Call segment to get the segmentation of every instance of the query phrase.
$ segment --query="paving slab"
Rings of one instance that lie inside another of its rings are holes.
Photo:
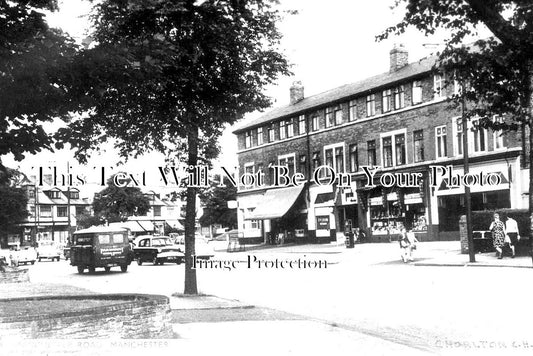
[[[170,307],[174,310],[187,310],[210,309],[234,309],[253,308],[253,305],[243,303],[237,300],[227,299],[222,298],[211,295],[195,295],[173,294],[170,298]]]

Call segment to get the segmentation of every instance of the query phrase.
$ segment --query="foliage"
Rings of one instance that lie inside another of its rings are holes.
[[[18,188],[14,185],[21,175],[17,170],[5,167],[0,162],[0,231],[6,232],[14,229],[17,223],[19,223],[25,219],[28,215],[27,206],[28,198],[25,192],[22,188]]]
[[[92,226],[97,226],[101,225],[105,222],[102,216],[96,216],[86,213],[79,215],[76,216],[76,222],[77,226],[79,229],[83,229],[88,228]]]
[[[124,186],[126,187],[117,187],[114,183],[111,177],[107,182],[107,187],[99,193],[96,194],[92,206],[97,219],[104,219],[108,222],[117,222],[126,221],[129,216],[145,215],[150,210],[150,200],[142,192],[138,187]]]
[[[0,1],[0,64],[0,156],[10,153],[18,160],[22,160],[26,152],[35,153],[44,148],[51,148],[52,138],[44,129],[43,125],[55,118],[68,119],[68,113],[73,107],[73,102],[67,97],[70,80],[72,74],[64,70],[75,52],[76,47],[70,39],[58,30],[49,28],[44,17],[44,10],[52,11],[57,9],[56,0],[13,0],[11,1]]]
[[[467,85],[464,95],[468,102],[468,116],[480,116],[482,126],[498,129],[508,129],[515,130],[528,121],[530,116],[530,63],[533,58],[533,14],[531,1],[521,0],[516,1],[500,0],[398,0],[397,5],[406,5],[406,12],[402,22],[388,29],[377,38],[382,40],[393,33],[402,34],[410,25],[427,35],[431,35],[441,28],[449,32],[444,50],[439,55],[439,66],[449,73],[454,73],[455,79]],[[465,44],[481,27],[486,27],[496,36]],[[505,118],[503,123],[493,120],[494,115]],[[457,95],[456,100],[462,99]]]
[[[221,186],[216,185],[205,191],[200,194],[200,198],[203,205],[203,214],[200,218],[199,221],[202,226],[206,226],[214,224],[219,224],[224,227],[235,228],[237,227],[237,214],[235,209],[229,209],[226,203],[230,200],[236,200],[237,192],[237,188],[234,186],[226,179],[225,186],[219,187]]]
[[[530,234],[529,214],[527,209],[499,209],[497,210],[475,211],[472,212],[472,220],[473,230],[477,230],[481,231],[488,230],[490,225],[493,220],[493,214],[496,212],[500,214],[500,219],[505,222],[506,217],[512,217],[515,221],[516,219],[519,231],[522,236],[529,236]]]

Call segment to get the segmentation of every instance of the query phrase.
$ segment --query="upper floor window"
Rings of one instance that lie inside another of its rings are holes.
[[[339,107],[334,111],[335,121],[335,125],[341,125],[343,122],[343,115],[342,111],[340,107]]]
[[[248,163],[247,162],[244,166],[244,170],[245,172],[248,176],[253,175],[254,175],[255,171],[254,163],[252,162]],[[246,181],[246,180],[243,182],[246,188],[252,188],[253,186],[249,184],[252,181]]]
[[[354,100],[349,100],[349,121],[355,121],[357,118],[357,106],[355,98]]]
[[[366,97],[366,113],[367,117],[374,116],[375,114],[375,94],[371,94]]]
[[[412,102],[413,104],[417,104],[422,102],[422,82],[418,80],[413,82],[412,91]]]
[[[285,121],[281,121],[280,123],[279,130],[279,136],[280,140],[285,139],[286,137],[287,132],[286,131],[286,123]]]
[[[257,166],[257,168],[256,172],[259,172],[264,173],[264,167],[263,163],[259,163]]]
[[[57,217],[67,217],[68,214],[68,210],[67,206],[58,206],[57,209]]]
[[[294,136],[294,124],[292,119],[288,119],[286,123],[287,131],[287,137],[289,138]]]
[[[245,134],[245,148],[250,148],[252,145],[252,132],[250,131],[246,131]]]
[[[418,130],[413,132],[413,138],[414,158],[414,162],[419,162],[424,161],[424,147],[423,134],[423,130]]]
[[[312,170],[311,174],[315,174],[314,173],[319,166],[321,165],[320,160],[320,153],[318,152],[313,152],[312,159]]]
[[[471,129],[473,133],[473,151],[476,152],[483,152],[487,150],[487,129],[484,128],[480,126],[480,120],[478,119],[474,119],[476,120],[472,120],[472,129]]]
[[[77,191],[70,191],[70,199],[79,199],[79,192]]]
[[[28,198],[33,199],[31,198],[35,198],[35,190],[32,188],[31,187],[28,191]]]
[[[269,142],[274,142],[275,140],[275,129],[274,124],[271,124],[269,127],[268,132]]]
[[[405,134],[398,134],[400,135],[395,135],[395,151],[396,165],[402,165],[407,163],[406,160],[406,151],[405,138]]]
[[[374,140],[372,140],[367,142],[367,161],[369,166],[373,166],[377,165],[376,145],[376,141]]]
[[[161,206],[153,206],[153,215],[156,216],[161,216],[161,212],[162,212]]]
[[[293,154],[289,154],[287,155],[279,156],[278,159],[278,164],[281,166],[286,166],[288,169],[288,174],[291,178],[294,175],[295,171],[295,155]]]
[[[299,172],[303,174],[306,178],[308,176],[307,167],[307,159],[306,155],[300,155],[299,158]]]
[[[438,73],[434,74],[434,99],[446,97],[445,96],[445,79],[443,74],[441,73]]]
[[[401,85],[398,87],[394,88],[394,109],[400,109],[404,107],[405,107],[405,98],[404,87],[405,86]]]
[[[405,129],[394,132],[386,133],[382,135],[382,149],[383,163],[384,167],[390,167],[394,166],[403,165],[407,163],[406,159],[407,155],[405,136],[406,136]]]
[[[384,90],[382,96],[382,111],[383,113],[388,112],[391,110],[391,104],[392,94],[392,90],[390,89],[386,89],[388,90]]]
[[[393,153],[392,142],[392,138],[390,135],[389,137],[385,137],[382,139],[382,143],[383,157],[384,167],[392,167],[393,165]]]
[[[60,197],[60,192],[55,190],[51,190],[53,191],[48,191],[47,194],[49,198],[54,199],[59,199]]]
[[[40,213],[40,217],[52,217],[52,207],[50,206],[42,205],[39,207]]]
[[[320,127],[319,118],[320,117],[316,115],[312,117],[312,131],[318,131]]]
[[[326,129],[335,125],[335,118],[333,110],[334,109],[330,107],[326,109]]]
[[[263,129],[264,128],[261,127],[257,128],[257,143],[258,145],[262,145],[263,143]]]
[[[455,137],[455,154],[458,155],[463,155],[463,135],[464,137],[463,128],[463,124],[461,116],[454,121],[455,126],[454,126],[456,134]]]
[[[349,147],[349,162],[350,172],[357,172],[358,168],[358,153],[357,144],[351,144]]]
[[[504,131],[502,130],[494,130],[493,134],[494,144],[494,150],[496,150],[504,148],[504,135],[503,137]],[[501,117],[495,116],[492,121],[499,123],[503,123],[503,118]]]
[[[442,158],[447,157],[447,130],[445,125],[443,125],[435,128],[436,146],[436,158]]]
[[[324,149],[325,160],[325,164],[330,167],[336,172],[344,172],[344,148],[343,144],[330,146],[326,146]]]
[[[300,115],[298,120],[298,128],[299,126],[298,132],[300,135],[306,133],[306,124],[305,115]]]

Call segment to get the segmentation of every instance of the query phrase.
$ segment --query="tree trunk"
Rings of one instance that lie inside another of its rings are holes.
[[[184,294],[198,294],[196,274],[196,270],[194,269],[192,256],[195,256],[195,231],[196,209],[196,204],[197,188],[189,186],[193,183],[189,182],[190,183],[187,188],[186,201],[185,232],[185,279]],[[192,127],[188,136],[188,164],[190,168],[197,165],[198,155],[198,127]]]

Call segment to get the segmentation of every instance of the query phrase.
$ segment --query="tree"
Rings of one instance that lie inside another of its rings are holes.
[[[396,6],[406,3],[406,14],[401,22],[387,29],[378,39],[383,39],[393,33],[401,34],[410,26],[414,27],[427,35],[432,34],[438,29],[446,29],[449,33],[445,48],[439,56],[440,64],[445,70],[455,73],[457,80],[468,84],[462,95],[469,103],[468,116],[480,116],[482,126],[500,130],[514,130],[521,129],[529,147],[529,200],[530,222],[533,232],[533,149],[531,133],[533,126],[533,5],[530,0],[447,0],[443,1],[431,0],[396,0]],[[475,33],[480,26],[488,28],[495,37],[478,40],[467,46],[461,44]],[[493,120],[494,115],[504,118],[503,122]],[[457,96],[456,100],[463,99]]]
[[[45,20],[43,10],[53,11],[57,9],[57,0],[13,0],[11,1],[0,1],[0,28],[2,28],[0,35],[0,156],[10,153],[18,160],[22,160],[26,152],[35,153],[44,148],[52,148],[52,136],[44,130],[42,125],[56,118],[67,119],[69,111],[73,108],[74,103],[67,98],[70,73],[64,70],[65,66],[73,57],[76,47],[70,39],[58,30],[49,28]]]
[[[0,195],[1,199],[0,206],[0,232],[4,233],[12,231],[17,228],[17,224],[24,220],[28,215],[27,206],[28,198],[24,190],[16,187],[16,183],[21,175],[21,173],[13,169],[5,167],[0,163]]]
[[[224,186],[214,185],[207,190],[200,193],[200,199],[203,205],[203,214],[200,218],[199,221],[201,225],[210,225],[217,224],[233,229],[237,227],[237,215],[235,209],[228,209],[227,202],[231,200],[236,200],[237,192],[237,188],[230,183],[226,178]]]
[[[115,185],[111,177],[107,182],[107,187],[99,193],[96,194],[92,205],[95,216],[104,219],[108,222],[119,222],[126,221],[129,216],[145,215],[150,209],[150,204],[149,200],[138,187],[133,187],[129,186],[119,187]],[[89,223],[95,222],[92,219]]]
[[[271,84],[279,75],[288,73],[287,61],[277,50],[280,37],[276,24],[280,17],[273,0],[209,0],[196,4],[194,0],[104,0],[97,6],[93,17],[94,31],[91,35],[95,42],[80,54],[73,68],[79,75],[77,95],[86,99],[80,109],[86,110],[86,115],[72,121],[68,128],[60,131],[57,138],[70,141],[77,150],[77,156],[83,161],[91,150],[112,137],[122,156],[137,155],[149,150],[157,150],[189,166],[194,166],[211,158],[216,151],[217,139],[225,124],[234,123],[246,113],[268,107],[271,101],[262,93],[265,86]],[[197,294],[196,276],[191,257],[194,253],[195,211],[196,188],[188,185],[185,226],[185,294]]]

